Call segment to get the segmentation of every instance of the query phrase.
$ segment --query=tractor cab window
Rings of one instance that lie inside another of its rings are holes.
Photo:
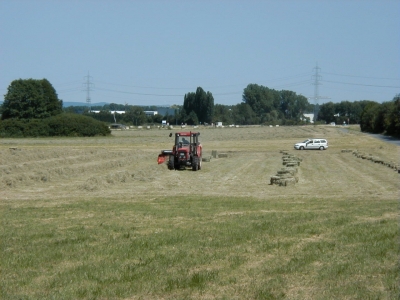
[[[190,144],[189,139],[189,137],[181,136],[180,136],[178,140],[179,145],[186,146],[184,145],[188,145]]]

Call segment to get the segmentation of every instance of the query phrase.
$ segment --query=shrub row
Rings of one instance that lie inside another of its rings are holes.
[[[110,130],[106,124],[89,117],[75,114],[64,113],[44,119],[7,119],[0,122],[0,137],[42,137],[65,136],[85,137],[98,136],[105,136],[111,134]]]

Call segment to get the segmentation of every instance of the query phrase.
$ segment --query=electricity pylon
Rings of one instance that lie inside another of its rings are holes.
[[[90,91],[93,91],[92,86],[93,88],[93,84],[90,80],[91,77],[88,71],[88,75],[84,77],[87,80],[84,82],[86,93],[86,104],[87,104],[89,108],[89,113],[91,110],[91,102]]]
[[[318,67],[318,63],[317,63],[315,68],[312,69],[315,70],[315,74],[311,77],[313,77],[314,93],[314,97],[310,97],[307,99],[313,99],[314,101],[314,123],[316,122],[318,118],[319,106],[319,100],[322,99],[331,99],[328,97],[319,95],[319,86],[323,84],[320,81],[322,77],[323,76],[319,75],[321,68]]]

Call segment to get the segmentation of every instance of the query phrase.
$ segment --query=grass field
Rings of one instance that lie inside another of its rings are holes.
[[[310,126],[306,127],[275,127],[199,129],[206,157],[214,150],[229,156],[204,162],[200,171],[169,171],[165,165],[157,165],[157,155],[163,149],[170,149],[173,145],[168,130],[114,131],[112,137],[89,138],[23,139],[0,139],[1,276],[0,299],[399,299],[399,174],[386,166],[340,151],[351,149],[398,163],[400,147],[385,143],[361,133],[355,128]],[[269,185],[270,179],[282,166],[282,148],[302,159],[297,175],[299,180],[294,186]],[[329,149],[325,151],[295,151],[292,144],[310,137],[323,137],[329,140]]]

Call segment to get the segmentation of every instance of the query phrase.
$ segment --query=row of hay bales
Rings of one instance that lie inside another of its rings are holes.
[[[296,184],[299,180],[297,175],[298,171],[298,167],[299,167],[302,160],[294,155],[285,150],[280,150],[280,153],[282,153],[282,163],[284,167],[281,168],[281,170],[278,170],[276,175],[271,177],[270,182],[271,185],[287,186]]]
[[[371,154],[367,154],[360,152],[357,151],[359,150],[342,149],[341,152],[343,153],[347,153],[351,152],[352,154],[358,158],[359,158],[371,161],[375,163],[378,163],[388,167],[400,173],[400,165],[397,163],[390,161],[386,161],[378,157]]]
[[[226,153],[220,153],[216,150],[212,150],[212,152],[211,156],[206,156],[202,157],[202,161],[206,162],[210,162],[212,158],[227,158],[228,156],[228,154]]]

